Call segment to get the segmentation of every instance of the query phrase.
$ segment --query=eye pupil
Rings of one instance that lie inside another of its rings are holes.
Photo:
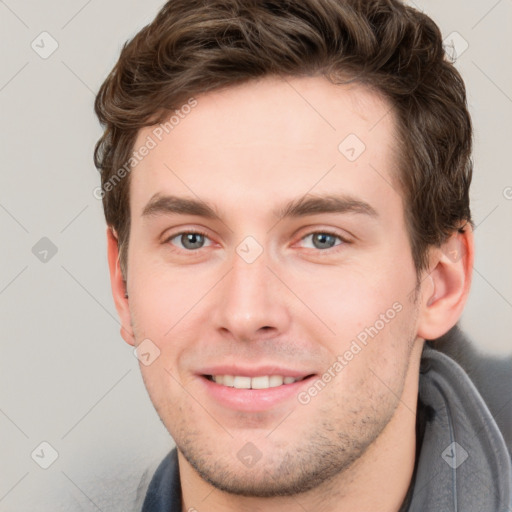
[[[330,248],[334,246],[335,245],[336,237],[326,233],[317,233],[313,235],[313,242],[316,248]]]
[[[198,233],[186,233],[181,236],[181,241],[184,247],[188,249],[194,249],[199,248],[203,245],[204,241],[204,236]]]

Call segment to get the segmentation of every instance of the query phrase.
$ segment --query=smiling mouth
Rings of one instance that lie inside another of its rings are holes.
[[[253,377],[228,375],[204,375],[205,378],[221,386],[239,389],[247,389],[260,390],[273,388],[282,386],[286,386],[307,379],[313,375],[309,375],[302,377],[295,377],[275,375],[265,375]]]

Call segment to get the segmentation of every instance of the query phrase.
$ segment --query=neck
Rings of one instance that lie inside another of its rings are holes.
[[[217,489],[202,479],[184,458],[178,449],[178,455],[183,501],[183,511],[236,512],[240,510],[268,512],[318,510],[325,512],[347,512],[355,510],[362,511],[398,512],[403,502],[410,484],[414,469],[416,446],[416,415],[419,373],[419,365],[423,343],[417,343],[412,353],[403,392],[398,406],[392,418],[380,435],[368,448],[363,455],[346,470],[323,484],[307,492],[289,496],[266,498],[233,495]]]

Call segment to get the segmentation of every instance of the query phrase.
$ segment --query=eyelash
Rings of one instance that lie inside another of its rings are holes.
[[[183,231],[176,233],[175,233],[168,237],[164,240],[164,243],[170,243],[171,240],[180,236],[187,234],[195,234],[204,236],[204,237],[209,239],[209,238],[208,234],[202,231],[198,230],[186,230],[188,231]],[[197,250],[187,250],[185,249],[186,252],[197,252]],[[181,250],[183,249],[178,249]]]
[[[328,235],[340,240],[340,243],[335,245],[330,248],[324,249],[308,248],[318,253],[326,253],[331,254],[340,250],[342,246],[350,244],[350,241],[337,233],[333,231],[327,230],[316,230],[318,231],[313,231],[307,234],[300,238],[300,241],[302,241],[306,238],[312,235],[319,234]]]
[[[312,235],[318,234],[322,234],[330,236],[339,239],[341,243],[327,249],[312,249],[319,253],[329,253],[336,252],[341,246],[350,244],[351,242],[347,239],[338,234],[333,231],[327,230],[316,230],[308,233],[299,239],[302,241],[306,238]],[[170,243],[172,239],[176,238],[185,234],[194,234],[201,235],[208,239],[209,239],[208,234],[200,230],[188,230],[175,233],[165,239],[163,243]],[[200,250],[198,249],[194,250],[180,249],[177,250],[183,251],[190,253],[197,252]]]

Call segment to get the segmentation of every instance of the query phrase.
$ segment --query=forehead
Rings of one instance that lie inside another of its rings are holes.
[[[154,194],[179,194],[190,197],[200,194],[204,200],[229,206],[230,199],[262,205],[261,200],[282,199],[313,192],[327,191],[340,186],[348,193],[361,192],[371,195],[396,193],[394,182],[395,154],[395,119],[390,104],[375,92],[360,85],[335,85],[320,77],[296,78],[266,78],[199,95],[185,108],[169,114],[168,123],[146,127],[139,132],[134,149],[151,144],[151,149],[132,171],[130,189],[132,208],[136,215]]]

